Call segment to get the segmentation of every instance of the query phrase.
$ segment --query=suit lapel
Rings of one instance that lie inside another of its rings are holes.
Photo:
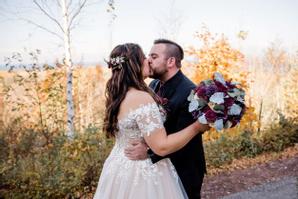
[[[159,87],[160,81],[161,80],[156,79],[152,81],[149,86],[156,94],[157,92]]]
[[[172,97],[175,92],[175,88],[168,86],[167,88],[165,85],[164,91],[162,97],[169,99]]]
[[[162,89],[161,97],[169,99],[173,96],[176,90],[176,89],[183,78],[183,73],[179,70],[172,78],[165,82]],[[158,92],[160,85],[160,80],[156,80],[158,79],[154,80],[153,81],[150,85],[151,89],[156,93]]]
[[[172,97],[181,81],[183,77],[183,73],[179,70],[173,77],[164,84],[164,95],[163,97],[170,99]]]

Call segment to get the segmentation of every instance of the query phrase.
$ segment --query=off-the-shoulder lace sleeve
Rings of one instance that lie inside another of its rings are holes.
[[[148,136],[157,129],[163,128],[162,116],[156,103],[147,103],[149,104],[142,105],[136,110],[135,114],[135,118],[139,128],[143,136]]]

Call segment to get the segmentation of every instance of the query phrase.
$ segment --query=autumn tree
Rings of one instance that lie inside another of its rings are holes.
[[[62,45],[64,50],[63,60],[64,68],[66,72],[66,83],[67,81],[66,91],[67,117],[66,134],[70,137],[74,137],[74,115],[73,88],[73,73],[74,67],[73,63],[72,50],[73,42],[72,37],[72,33],[74,29],[78,24],[79,17],[84,10],[91,4],[95,3],[95,1],[89,0],[60,0],[54,1],[36,0],[32,0],[32,4],[39,13],[40,14],[47,19],[49,23],[46,24],[39,19],[43,17],[31,18],[17,9],[6,10],[6,12],[11,15],[18,20],[24,21],[52,35],[57,38]]]
[[[75,120],[75,126],[81,133],[85,129],[89,127],[100,127],[102,122],[103,115],[102,115],[104,107],[104,93],[105,81],[103,75],[102,66],[96,66],[94,67],[89,67],[85,68],[83,67],[77,68],[74,72],[74,89],[75,93],[74,97],[75,109],[76,113]]]
[[[289,73],[285,81],[286,82],[285,85],[284,93],[283,93],[285,97],[285,113],[284,111],[285,116],[296,119],[298,120],[298,88],[297,84],[298,74],[298,51],[297,51],[295,56],[292,57],[290,65],[291,65]]]
[[[202,47],[198,48],[191,46],[186,52],[193,58],[194,62],[188,62],[186,67],[191,67],[193,75],[192,78],[194,82],[198,83],[203,80],[211,78],[215,71],[222,73],[227,80],[231,79],[234,81],[239,82],[246,92],[246,101],[247,108],[246,113],[243,118],[240,124],[236,128],[225,130],[233,135],[237,134],[245,129],[252,129],[254,126],[253,122],[256,118],[253,107],[249,104],[249,100],[250,96],[248,95],[249,87],[247,76],[247,70],[245,62],[244,55],[238,50],[232,47],[227,38],[223,34],[221,35],[212,34],[205,25],[201,31],[196,33],[195,37],[199,39],[202,43]],[[216,138],[220,135],[211,130],[211,133],[205,134],[205,139],[212,139]]]
[[[258,131],[265,128],[274,122],[278,121],[280,114],[285,115],[286,110],[285,97],[285,85],[288,80],[288,75],[291,69],[293,64],[290,63],[290,59],[289,54],[282,46],[280,42],[276,41],[270,44],[261,55],[255,56],[250,58],[249,65],[249,72],[248,79],[250,79],[250,93],[252,97],[252,101],[257,111],[259,124]]]

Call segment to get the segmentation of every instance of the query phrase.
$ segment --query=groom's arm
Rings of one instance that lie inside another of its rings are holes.
[[[131,160],[143,160],[148,158],[149,157],[151,159],[152,163],[155,163],[166,157],[167,156],[163,157],[156,154],[149,148],[148,148],[147,144],[142,141],[138,140],[133,140],[132,142],[131,140],[130,146],[127,147],[124,152],[126,157],[127,157]]]

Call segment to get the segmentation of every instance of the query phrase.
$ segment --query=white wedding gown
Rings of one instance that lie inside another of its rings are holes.
[[[123,118],[118,121],[118,126],[119,130],[116,135],[116,142],[109,156],[106,160],[103,167],[94,199],[182,199],[187,198],[186,193],[174,167],[168,158],[163,159],[153,165],[149,158],[144,160],[129,160],[124,154],[124,150],[129,144],[130,139],[138,138],[143,139],[144,135],[148,135],[158,128],[163,128],[163,119],[156,103],[148,103],[150,104],[141,105],[137,108],[131,111]]]

